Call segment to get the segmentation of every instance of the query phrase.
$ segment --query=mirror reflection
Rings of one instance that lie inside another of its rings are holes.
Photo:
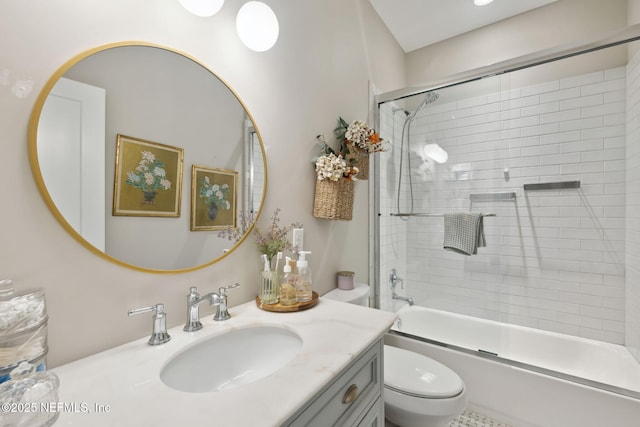
[[[217,200],[220,206],[233,208],[233,218],[242,210],[258,213],[261,208],[266,184],[266,167],[262,142],[251,117],[233,91],[214,74],[194,60],[175,52],[155,46],[126,44],[96,49],[69,62],[46,85],[36,105],[30,127],[30,153],[34,176],[42,194],[55,216],[67,230],[89,248],[121,264],[145,270],[188,270],[215,262],[235,247],[234,243],[219,237],[217,230],[238,223],[229,219],[229,212],[216,218],[204,217],[209,227],[197,227],[198,231],[192,231],[196,210],[205,206],[201,184],[192,179],[192,167],[197,166],[206,172],[197,179],[215,189],[221,188],[226,177],[237,175],[237,184],[232,190],[218,193],[224,201],[210,195],[208,201]],[[143,196],[143,183],[132,181],[145,179],[157,184],[156,194]],[[124,137],[131,141],[124,152],[117,153],[118,140]],[[121,193],[127,193],[128,210],[118,209]],[[119,161],[133,166],[116,173]]]

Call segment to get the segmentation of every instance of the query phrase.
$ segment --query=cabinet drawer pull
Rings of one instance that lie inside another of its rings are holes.
[[[359,390],[357,385],[356,384],[352,384],[346,391],[343,397],[342,402],[344,404],[349,404],[356,400],[359,394]]]

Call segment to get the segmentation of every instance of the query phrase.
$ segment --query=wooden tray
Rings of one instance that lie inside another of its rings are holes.
[[[295,305],[285,306],[279,303],[273,304],[265,304],[261,302],[258,296],[255,299],[257,307],[263,310],[273,312],[293,312],[306,310],[313,307],[318,303],[319,299],[319,295],[314,291],[312,291],[312,299],[309,301],[296,303]]]

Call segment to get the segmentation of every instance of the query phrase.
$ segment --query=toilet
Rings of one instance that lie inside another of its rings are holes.
[[[385,418],[393,424],[403,427],[445,427],[464,410],[467,402],[464,383],[454,371],[442,364],[421,354],[384,344],[384,386]],[[334,289],[323,296],[326,298],[365,306],[369,306],[369,287],[365,284],[356,284],[353,290]]]
[[[369,307],[369,297],[370,293],[368,285],[363,283],[354,283],[354,289],[350,290],[345,290],[337,288],[325,294],[324,297],[334,300],[340,301],[363,306]]]

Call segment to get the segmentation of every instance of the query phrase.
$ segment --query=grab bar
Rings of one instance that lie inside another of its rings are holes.
[[[497,201],[508,201],[516,199],[516,192],[502,192],[500,193],[489,193],[471,194],[469,195],[471,202],[476,202]]]
[[[565,189],[580,188],[581,182],[579,181],[564,181],[560,182],[539,183],[529,184],[524,184],[524,191],[537,190],[542,190]]]
[[[413,216],[418,217],[444,217],[445,213],[437,213],[439,214],[433,213],[392,213],[389,215],[393,216],[404,217],[409,217]],[[494,213],[491,213],[487,214],[482,214],[483,217],[493,217],[498,216]]]

